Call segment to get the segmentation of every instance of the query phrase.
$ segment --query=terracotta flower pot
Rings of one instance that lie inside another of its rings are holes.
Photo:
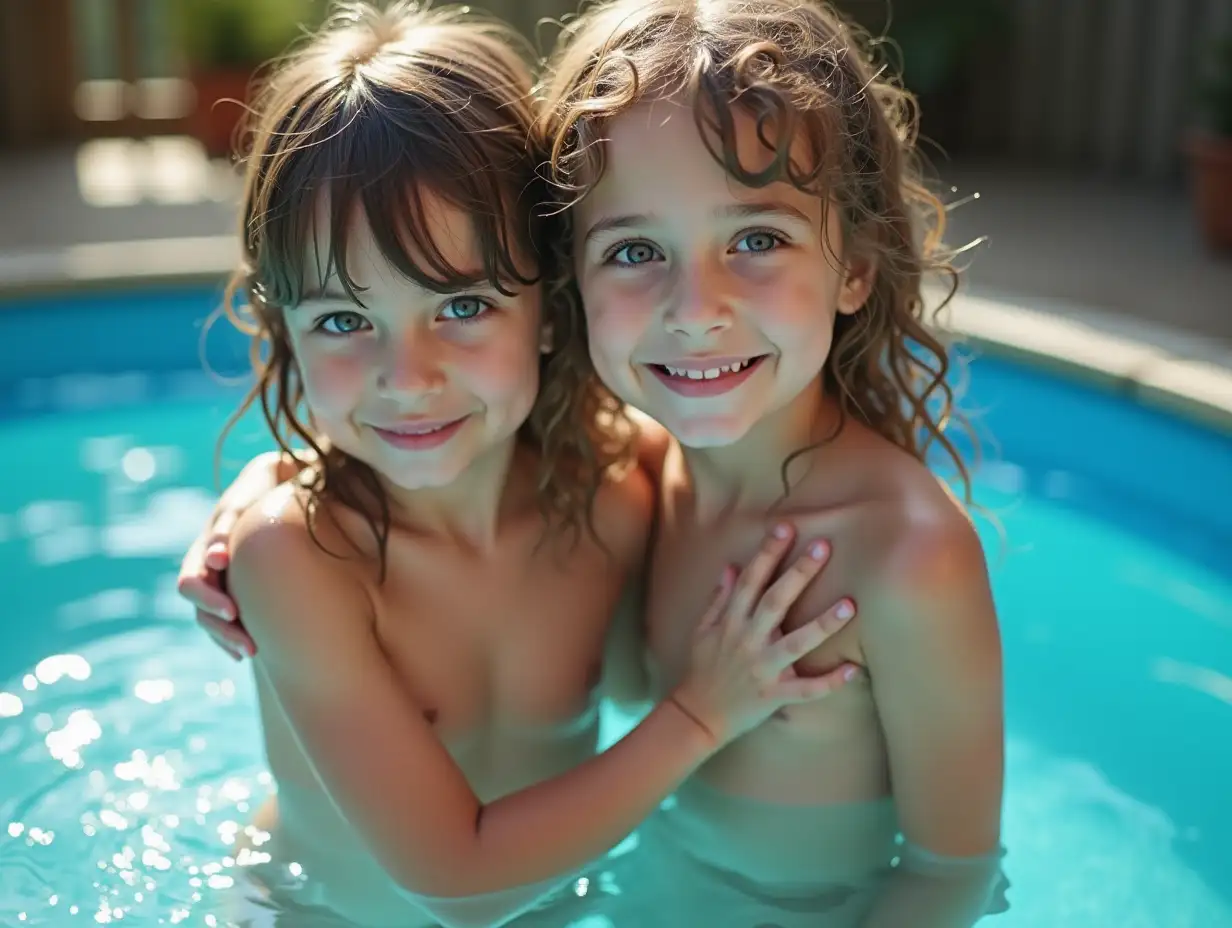
[[[1204,240],[1216,251],[1232,253],[1232,138],[1206,133],[1195,133],[1190,139],[1187,146],[1191,170],[1191,186],[1200,227]]]

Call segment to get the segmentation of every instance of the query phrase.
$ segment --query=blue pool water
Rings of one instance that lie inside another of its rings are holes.
[[[231,856],[234,840],[266,790],[249,673],[210,645],[173,589],[178,560],[213,504],[212,443],[238,392],[212,384],[197,368],[198,322],[211,295],[186,290],[0,306],[0,582],[5,610],[0,646],[0,925],[222,925],[239,868]],[[1232,441],[1106,395],[999,361],[975,361],[967,404],[982,410],[981,427],[1000,442],[977,476],[977,499],[999,522],[981,521],[1002,621],[1006,661],[1008,762],[1005,834],[1009,909],[982,922],[990,928],[1216,928],[1232,920]],[[267,446],[256,428],[246,428],[227,448],[232,466]],[[238,344],[217,332],[209,357],[226,371],[239,370]],[[597,916],[576,925],[613,925]]]

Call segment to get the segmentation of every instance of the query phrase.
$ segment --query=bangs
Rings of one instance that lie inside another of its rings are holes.
[[[368,88],[364,95],[339,87],[296,109],[266,140],[261,176],[250,213],[264,218],[258,228],[246,223],[250,254],[256,258],[256,276],[267,302],[286,308],[299,304],[305,286],[322,285],[333,276],[356,304],[365,288],[356,283],[348,268],[349,247],[358,219],[366,220],[381,256],[402,275],[425,289],[445,293],[489,285],[510,296],[514,287],[538,282],[538,236],[535,215],[539,195],[525,131],[519,131],[512,112],[503,127],[488,114],[467,115],[467,107],[445,108],[440,102],[402,91]],[[454,266],[433,234],[441,201],[459,209],[470,224],[479,265]]]

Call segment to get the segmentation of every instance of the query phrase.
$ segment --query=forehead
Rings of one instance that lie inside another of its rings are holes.
[[[731,176],[710,152],[700,132],[693,104],[673,97],[640,103],[610,120],[604,128],[605,166],[603,177],[580,206],[590,215],[625,207],[636,207],[638,211],[666,210],[665,204],[709,206],[719,202],[763,201],[769,194],[809,215],[820,215],[821,205],[819,199],[796,189],[789,183],[777,181],[759,188],[748,187]],[[756,117],[736,107],[731,111],[735,127],[735,153],[744,169],[755,172],[769,167],[776,154],[759,140]],[[792,158],[801,164],[807,163],[807,144],[799,137],[792,143]]]
[[[427,266],[435,257],[425,253],[428,243],[453,267],[482,266],[481,244],[471,215],[428,188],[408,189],[397,209],[382,208],[374,219],[378,225],[392,220],[400,222],[401,228],[394,230],[406,255],[419,266]],[[353,266],[388,263],[378,244],[378,233],[358,197],[344,220],[346,259]],[[315,200],[312,219],[313,232],[308,244],[322,262],[328,258],[332,244],[333,205],[328,193],[323,193]]]

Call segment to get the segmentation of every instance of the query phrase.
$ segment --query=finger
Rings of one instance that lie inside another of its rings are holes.
[[[209,569],[220,573],[228,569],[229,565],[229,553],[224,543],[214,542],[207,549],[204,558],[204,566]]]
[[[805,554],[796,560],[789,569],[780,576],[759,599],[749,631],[757,641],[767,640],[774,629],[778,627],[789,610],[809,584],[820,572],[830,555],[830,545],[822,539],[811,543]]]
[[[700,635],[718,624],[730,600],[733,590],[736,570],[730,565],[726,565],[721,572],[718,585],[712,598],[710,605],[699,621],[696,632]]]
[[[199,626],[215,640],[224,641],[230,646],[234,647],[243,652],[249,651],[253,645],[252,639],[240,622],[223,620],[207,612],[198,609],[196,616],[196,620]]]
[[[764,653],[767,667],[776,674],[789,667],[802,657],[822,644],[854,618],[856,611],[854,601],[845,598],[840,600],[820,617],[786,634],[767,646]]]
[[[255,642],[239,622],[222,620],[213,615],[199,610],[196,617],[197,622],[221,647],[234,650],[245,656],[253,656],[256,650]]]
[[[221,546],[224,551],[228,549],[235,526],[241,514],[241,510],[225,506],[221,506],[210,530],[209,535],[208,549],[212,549]]]
[[[771,691],[776,701],[783,705],[815,701],[825,697],[856,679],[861,673],[861,667],[852,663],[844,663],[820,676],[806,678],[796,677],[775,683]]]
[[[207,571],[205,575],[181,577],[177,583],[177,591],[197,609],[211,614],[222,620],[232,621],[237,613],[235,602],[219,587],[220,582],[218,578]]]
[[[180,568],[180,576],[194,575],[200,573],[203,567],[205,554],[204,535],[197,537],[186,552]]]
[[[767,535],[762,547],[740,574],[726,614],[734,622],[743,624],[750,614],[754,605],[793,543],[796,530],[788,523],[780,523]]]

